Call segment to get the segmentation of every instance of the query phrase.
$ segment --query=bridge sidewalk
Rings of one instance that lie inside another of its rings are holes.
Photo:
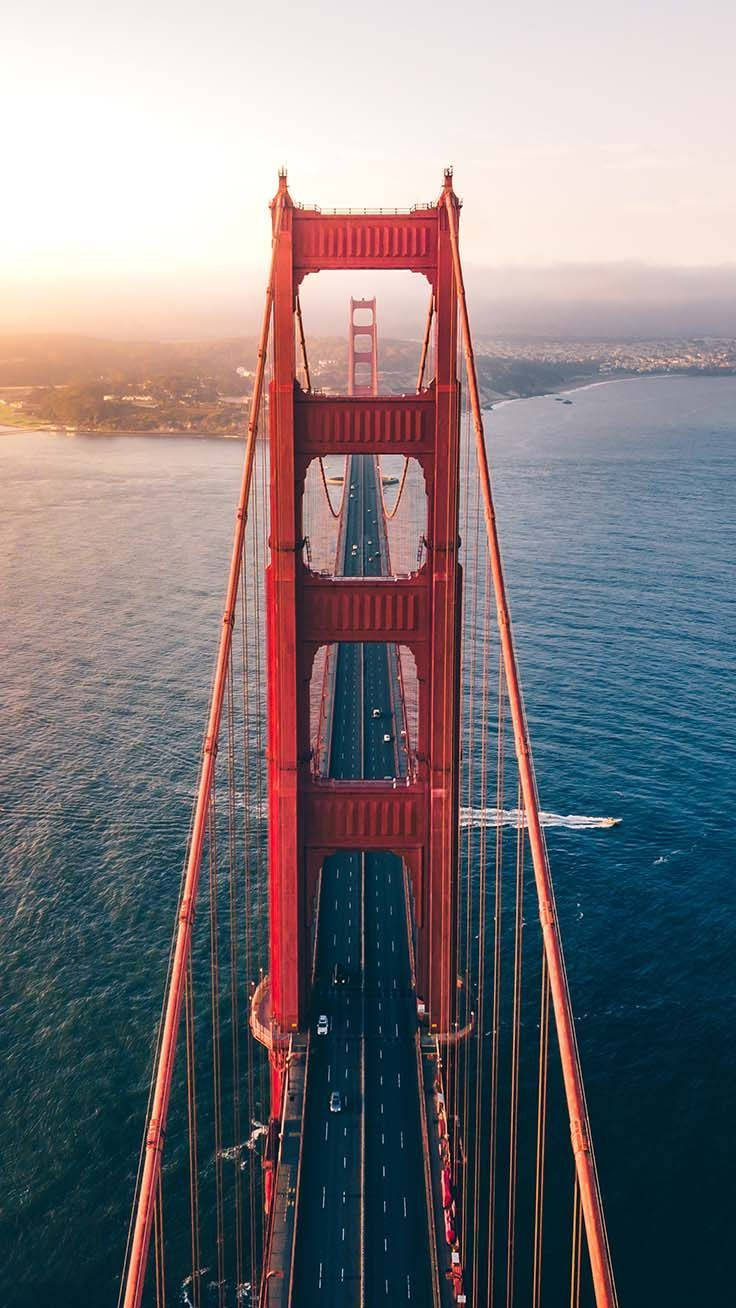
[[[441,1061],[435,1038],[425,1035],[420,1040],[421,1065],[426,1111],[428,1155],[433,1206],[435,1244],[441,1308],[453,1308],[466,1303],[462,1279],[462,1268],[459,1251],[448,1244],[443,1203],[442,1172],[445,1161],[443,1154],[444,1126],[441,1118],[444,1108]]]
[[[279,1153],[262,1286],[259,1302],[260,1308],[286,1308],[291,1299],[302,1139],[309,1036],[294,1036],[292,1040],[284,1098]]]

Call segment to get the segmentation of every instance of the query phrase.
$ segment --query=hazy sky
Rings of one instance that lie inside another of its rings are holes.
[[[605,6],[590,0],[517,0],[517,4],[461,3],[315,0],[297,5],[208,0],[8,0],[2,23],[0,277],[6,288],[0,326],[34,324],[65,301],[92,306],[104,287],[108,310],[134,316],[142,288],[165,287],[176,296],[227,301],[228,288],[261,293],[268,238],[267,201],[274,192],[278,164],[286,163],[294,198],[326,205],[400,205],[436,198],[445,162],[454,164],[457,190],[464,200],[462,231],[465,261],[470,267],[515,269],[634,261],[682,268],[736,263],[736,169],[734,165],[736,6],[729,0],[618,0]]]

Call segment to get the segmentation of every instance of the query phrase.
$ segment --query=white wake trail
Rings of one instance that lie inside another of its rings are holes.
[[[460,807],[460,826],[465,828],[486,825],[518,826],[521,817],[522,825],[527,826],[526,814],[517,809],[477,808]],[[572,829],[584,829],[605,828],[617,825],[621,822],[620,818],[607,816],[563,815],[539,810],[541,822],[544,827],[562,827]]]

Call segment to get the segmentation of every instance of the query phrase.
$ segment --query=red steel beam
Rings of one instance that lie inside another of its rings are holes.
[[[597,1308],[616,1308],[617,1299],[594,1153],[571,1002],[547,850],[543,835],[529,733],[520,686],[495,515],[478,386],[459,249],[455,213],[450,193],[444,195],[448,215],[477,455],[503,661],[514,733],[515,748],[527,821],[549,979],[559,1045],[575,1165],[581,1200]]]
[[[417,850],[425,844],[427,832],[426,788],[421,784],[398,781],[312,781],[304,783],[301,790],[305,812],[305,845],[314,848],[365,850],[370,849],[388,849],[398,852]]]
[[[436,206],[415,209],[403,214],[374,212],[362,213],[324,213],[316,209],[295,208],[293,218],[295,279],[298,284],[306,274],[329,269],[384,269],[416,271],[432,277],[436,264],[438,213]]]
[[[390,453],[410,455],[432,454],[434,446],[434,396],[425,392],[421,395],[364,397],[353,398],[303,394],[297,391],[295,398],[295,434],[297,453],[310,455],[366,453]]]
[[[256,370],[245,449],[244,464],[216,666],[193,820],[192,832],[184,878],[164,1012],[160,1034],[153,1092],[146,1132],[142,1174],[130,1244],[123,1304],[125,1308],[139,1308],[142,1297],[155,1200],[161,1169],[163,1147],[188,959],[190,954],[193,919],[213,780],[216,752],[232,639],[256,443],[257,424],[262,392],[273,295],[275,256],[284,203],[279,196],[275,213],[271,267],[259,343]]]
[[[335,642],[358,642],[369,641],[414,645],[416,641],[426,642],[429,634],[429,587],[425,577],[387,578],[376,579],[328,578],[306,572],[299,587],[300,639],[320,645]]]

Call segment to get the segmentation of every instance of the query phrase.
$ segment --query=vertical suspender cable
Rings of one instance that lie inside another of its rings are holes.
[[[241,644],[241,681],[243,748],[243,810],[244,900],[245,930],[245,973],[247,1002],[250,1006],[254,989],[252,959],[252,903],[255,898],[250,872],[252,850],[250,776],[250,714],[247,630],[248,624],[245,555],[245,548],[240,583]],[[248,1266],[250,1283],[255,1284],[256,1224],[256,1160],[254,1152],[248,1160],[248,1195],[249,1229]],[[246,1102],[248,1135],[252,1131],[254,1118],[254,1075],[253,1040],[247,1035],[246,1040]]]
[[[458,241],[454,198],[448,190],[445,196],[475,432],[477,460],[487,528],[499,628],[522,792],[524,801],[558,1039],[574,1155],[597,1308],[614,1308],[617,1302],[612,1265],[597,1174],[567,978],[547,852],[542,830],[532,755],[519,680],[496,523],[478,387]]]
[[[480,725],[481,756],[480,765],[480,821],[478,863],[479,867],[478,912],[478,995],[477,1026],[478,1032],[476,1074],[474,1148],[479,1156],[482,1136],[482,1117],[485,1095],[485,1080],[486,1048],[485,1039],[487,971],[486,962],[487,853],[488,765],[488,665],[490,641],[490,600],[488,567],[483,568],[483,619],[481,631],[481,702]],[[481,1230],[481,1168],[476,1166],[474,1180],[474,1250],[472,1280],[472,1303],[479,1303],[479,1286],[482,1251]]]
[[[155,1294],[156,1308],[165,1308],[166,1302],[164,1242],[163,1223],[162,1179],[159,1172],[156,1201],[154,1212],[154,1251],[155,1273]]]
[[[514,947],[512,1034],[509,1141],[506,1294],[506,1308],[512,1308],[515,1289],[516,1202],[518,1167],[518,1121],[522,983],[523,949],[524,829],[524,816],[520,786],[517,801],[517,818]]]
[[[541,969],[540,1019],[538,1074],[537,1117],[535,1179],[532,1308],[541,1308],[543,1232],[547,1103],[548,1052],[549,1048],[549,1013],[550,995],[546,959],[542,950]]]
[[[220,1002],[218,942],[218,911],[217,898],[218,892],[217,821],[214,778],[209,810],[209,913],[210,935],[210,978],[213,1098],[214,1156],[217,1275],[217,1296],[218,1308],[224,1308],[225,1296],[225,1271],[223,1182],[222,1173],[222,1100],[220,1043]]]
[[[571,1254],[570,1285],[570,1308],[579,1308],[580,1301],[581,1275],[582,1233],[580,1194],[577,1176],[574,1177]]]
[[[194,1021],[194,998],[191,954],[187,963],[185,986],[185,1031],[187,1078],[189,1163],[190,1217],[192,1308],[200,1308],[201,1296],[201,1276],[199,1192],[198,1147]]]
[[[503,816],[505,789],[505,694],[503,660],[499,653],[497,703],[496,816],[494,886],[494,948],[492,981],[493,991],[491,1041],[489,1159],[488,1247],[487,1278],[487,1302],[490,1306],[494,1300],[495,1276],[495,1258],[497,1162],[499,1057],[501,1013],[501,945],[503,873]]]
[[[232,1127],[234,1155],[233,1199],[234,1209],[236,1298],[243,1282],[243,1244],[241,1160],[240,1053],[239,1029],[240,1023],[239,990],[239,915],[236,814],[234,675],[234,664],[231,647],[227,688],[227,762],[228,784],[228,887],[229,921],[230,1000],[232,1091]]]
[[[276,247],[282,219],[283,201],[278,199],[275,206],[271,266],[258,350],[256,370],[245,449],[244,464],[224,611],[190,841],[180,903],[164,1013],[158,1044],[152,1099],[146,1130],[142,1172],[129,1247],[123,1299],[124,1308],[140,1308],[168,1110],[196,898],[200,877],[201,862],[228,664],[256,442],[256,430],[262,392],[271,314]]]

